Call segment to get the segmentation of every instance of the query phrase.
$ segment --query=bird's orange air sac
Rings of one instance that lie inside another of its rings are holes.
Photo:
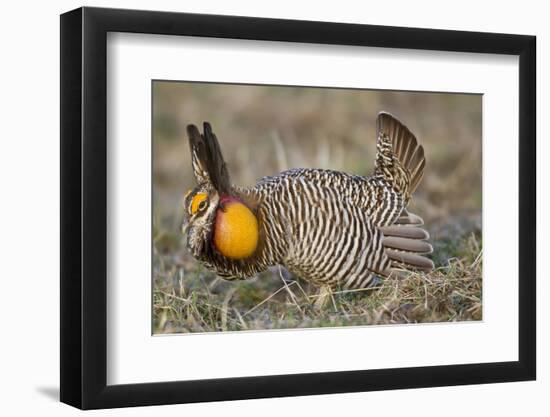
[[[235,260],[247,258],[254,254],[258,245],[259,235],[257,218],[251,210],[243,203],[237,199],[231,197],[227,197],[220,200],[223,207],[218,209],[215,222],[213,242],[216,248],[222,255]]]

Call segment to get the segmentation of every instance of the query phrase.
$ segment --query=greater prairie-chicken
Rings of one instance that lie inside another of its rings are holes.
[[[273,176],[262,178],[254,187],[233,186],[217,140],[209,123],[205,122],[202,135],[194,124],[187,127],[191,150],[193,171],[198,185],[184,197],[185,214],[181,232],[187,232],[187,245],[193,256],[207,267],[226,279],[247,279],[275,265],[282,265],[294,274],[325,289],[339,287],[352,289],[369,287],[375,277],[387,277],[394,268],[429,270],[433,268],[433,262],[424,256],[432,252],[428,234],[421,226],[424,220],[407,211],[407,206],[423,175],[425,164],[424,151],[408,128],[390,114],[382,112],[377,117],[377,152],[374,172],[369,178],[331,170],[315,169],[292,169]]]

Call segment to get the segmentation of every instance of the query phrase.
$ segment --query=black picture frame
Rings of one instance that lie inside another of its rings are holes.
[[[536,38],[531,36],[288,20],[163,12],[92,8],[85,7],[61,14],[61,310],[61,402],[85,409],[290,396],[532,380],[536,378],[536,127]],[[107,314],[106,310],[107,288],[107,180],[106,42],[108,32],[123,32],[344,45],[516,55],[519,61],[519,361],[505,362],[265,376],[107,386]]]

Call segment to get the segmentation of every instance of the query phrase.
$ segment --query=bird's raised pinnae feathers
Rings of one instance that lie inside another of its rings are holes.
[[[210,182],[220,194],[229,194],[231,187],[230,177],[216,136],[212,131],[211,125],[207,122],[204,122],[203,129],[204,133],[201,135],[199,131],[195,125],[188,125],[187,128],[192,157],[192,163],[196,178],[199,183]]]

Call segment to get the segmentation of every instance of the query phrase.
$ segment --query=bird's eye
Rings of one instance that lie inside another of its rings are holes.
[[[204,200],[199,203],[198,208],[199,211],[204,211],[202,210],[206,209],[207,205],[207,201],[205,200]]]
[[[193,198],[190,206],[190,210],[191,214],[194,214],[205,209],[207,207],[208,203],[208,198],[207,194],[203,193],[197,193]]]

